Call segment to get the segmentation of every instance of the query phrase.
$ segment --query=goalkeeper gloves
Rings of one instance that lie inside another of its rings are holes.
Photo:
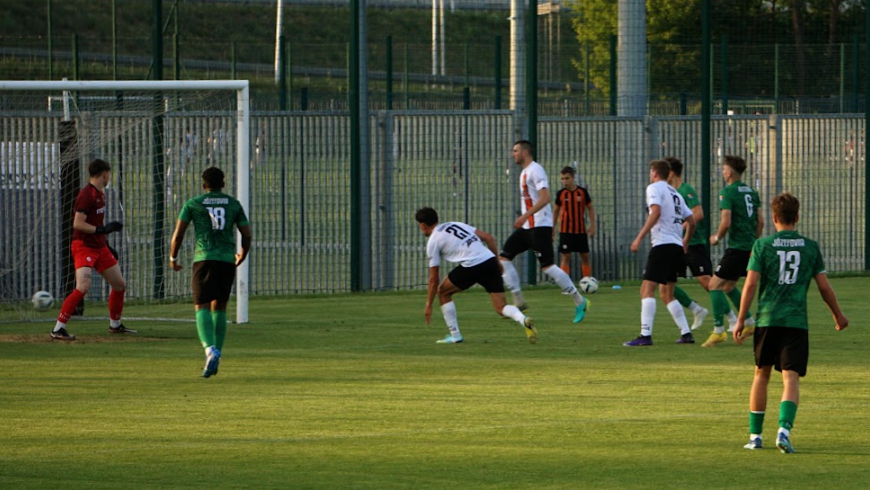
[[[123,223],[116,221],[112,221],[114,222],[110,222],[104,226],[97,226],[94,234],[108,234],[116,232],[120,232],[123,228]]]

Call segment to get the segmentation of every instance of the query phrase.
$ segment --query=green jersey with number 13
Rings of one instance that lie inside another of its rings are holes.
[[[756,324],[761,327],[786,327],[808,329],[807,308],[807,291],[814,277],[825,272],[825,265],[817,242],[803,236],[794,231],[784,230],[769,236],[758,239],[753,246],[747,270],[755,271],[760,274],[759,285],[759,298]]]
[[[737,181],[723,188],[719,194],[720,210],[731,210],[731,223],[728,234],[728,248],[745,251],[750,251],[756,239],[756,230],[761,203],[757,192],[741,181]]]
[[[234,263],[236,250],[234,226],[244,226],[249,224],[248,220],[242,207],[238,200],[221,192],[210,192],[191,199],[186,202],[179,216],[179,220],[189,223],[193,222],[195,229],[195,247],[194,262],[210,260]]]

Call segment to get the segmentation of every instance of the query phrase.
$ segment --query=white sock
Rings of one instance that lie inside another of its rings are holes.
[[[560,288],[562,288],[562,292],[572,296],[576,305],[580,305],[584,302],[584,298],[580,294],[570,277],[565,272],[555,265],[553,265],[543,270],[543,272],[553,279]]]
[[[716,334],[721,334],[725,331],[725,327],[723,326],[719,326],[721,327],[714,327],[714,329],[713,333]]]
[[[666,305],[669,312],[679,328],[682,334],[686,334],[692,332],[687,321],[683,308],[677,300],[674,300]]]
[[[655,298],[643,298],[641,301],[642,305],[641,318],[641,336],[652,336],[653,324],[656,311],[656,302]]]
[[[112,328],[116,328],[120,327],[121,323],[121,320],[111,320],[110,318],[110,327]]]
[[[207,356],[209,356],[213,353],[217,356],[221,355],[214,345],[208,346],[205,350],[206,357]]]
[[[513,296],[515,305],[521,305],[525,303],[521,290],[519,277],[516,270],[511,261],[501,260],[504,271],[503,275],[502,275],[505,285],[512,294]]]
[[[453,337],[457,338],[461,337],[461,335],[458,324],[455,303],[451,301],[451,302],[441,305],[441,310],[445,321],[450,332]]]
[[[732,326],[736,325],[737,321],[737,317],[733,310],[729,310],[726,315],[728,323]]]
[[[760,434],[750,434],[750,439],[755,440],[753,439],[759,438],[759,439],[763,436]]]
[[[503,309],[501,314],[504,316],[512,319],[519,323],[524,325],[525,317],[521,311],[515,306],[511,305],[506,305]]]
[[[53,330],[54,332],[58,332],[60,329],[65,328],[66,324],[62,323],[59,320],[58,322],[57,320],[56,325]]]
[[[689,308],[693,313],[697,314],[700,313],[705,309],[702,307],[694,301],[693,300],[689,306]]]
[[[790,431],[791,430],[780,427],[778,431],[778,434],[783,434],[787,437],[791,436],[790,435]]]

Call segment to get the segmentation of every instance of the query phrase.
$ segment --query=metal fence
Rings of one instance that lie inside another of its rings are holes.
[[[507,238],[519,210],[518,169],[510,157],[519,122],[510,111],[415,112],[385,111],[371,113],[369,129],[370,171],[364,193],[368,198],[366,290],[400,290],[426,287],[425,241],[412,216],[421,205],[435,206],[443,220],[465,221],[494,234],[500,243]],[[350,116],[343,112],[259,112],[251,118],[251,202],[249,211],[255,239],[251,257],[251,295],[347,292],[351,286]],[[712,160],[727,154],[742,155],[750,165],[744,179],[760,191],[769,233],[774,230],[766,205],[777,192],[791,191],[803,202],[799,230],[821,243],[830,272],[864,270],[864,118],[858,114],[826,116],[724,116],[713,118]],[[694,116],[652,117],[640,118],[542,118],[539,122],[538,159],[548,172],[552,190],[559,189],[559,169],[575,164],[595,203],[598,219],[597,233],[591,241],[593,274],[604,281],[639,279],[646,253],[632,254],[627,248],[646,218],[644,199],[649,159],[672,155],[684,160],[686,181],[701,190],[701,120]],[[59,262],[68,249],[58,243],[60,222],[50,188],[57,176],[57,115],[14,113],[0,118],[3,164],[0,281],[4,301],[25,298],[41,287],[60,297]],[[199,192],[199,172],[214,163],[228,170],[227,183],[234,181],[232,115],[217,111],[167,115],[166,225],[156,232],[168,243],[175,218],[183,201]],[[137,151],[138,158],[128,157],[116,184],[124,188],[126,209],[121,261],[131,298],[150,300],[152,275],[148,259],[156,233],[148,210],[154,198],[153,172],[147,166],[151,136],[146,123],[139,134],[130,136],[124,146]],[[40,144],[32,170],[47,179],[15,181],[11,142]],[[189,276],[167,274],[167,298],[187,298]],[[711,228],[719,222],[715,193],[723,186],[720,168],[711,168]],[[220,127],[227,128],[225,138],[214,137]],[[116,115],[93,127],[116,123]],[[715,262],[724,248],[712,249]],[[128,204],[138,194],[141,204]],[[104,294],[95,286],[92,295]]]

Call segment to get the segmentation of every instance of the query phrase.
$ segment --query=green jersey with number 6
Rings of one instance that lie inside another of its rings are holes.
[[[760,273],[758,310],[755,323],[763,328],[772,326],[808,329],[807,310],[807,294],[810,283],[816,275],[826,272],[824,262],[817,242],[803,236],[794,231],[786,230],[757,240],[753,246],[747,269]]]
[[[194,262],[209,260],[228,262],[235,262],[235,255],[236,251],[234,226],[244,226],[249,224],[248,220],[242,207],[238,200],[221,192],[210,192],[191,199],[186,202],[179,216],[179,220],[194,224],[196,241],[195,246]]]
[[[677,191],[684,199],[689,209],[691,210],[696,206],[701,204],[697,193],[693,187],[687,183],[683,182]],[[688,244],[689,246],[696,245],[706,245],[709,236],[707,230],[707,219],[702,219],[700,222],[696,223],[696,228],[694,233]]]
[[[728,234],[728,248],[746,251],[750,251],[756,239],[756,230],[761,203],[757,192],[741,181],[737,181],[723,188],[719,194],[720,210],[731,210],[731,222]]]

